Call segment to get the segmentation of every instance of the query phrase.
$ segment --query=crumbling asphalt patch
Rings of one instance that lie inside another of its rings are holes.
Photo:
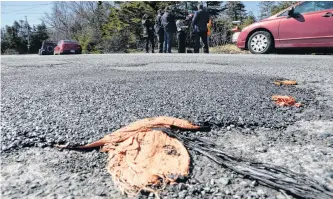
[[[60,150],[46,147],[58,143],[84,144],[96,140],[128,123],[147,117],[165,115],[187,119],[196,122],[206,121],[216,125],[210,133],[197,132],[196,136],[214,140],[223,148],[236,156],[253,155],[242,149],[250,149],[259,153],[275,154],[272,150],[285,147],[285,139],[293,143],[293,135],[283,138],[286,134],[283,130],[295,122],[319,119],[333,119],[329,108],[316,100],[315,92],[309,89],[294,87],[276,86],[272,82],[280,77],[275,77],[187,71],[169,72],[134,72],[113,70],[102,67],[97,68],[61,67],[56,66],[51,68],[44,68],[9,70],[2,74],[2,121],[1,125],[2,175],[3,179],[2,194],[6,198],[49,198],[53,197],[64,198],[72,196],[78,198],[121,198],[119,194],[112,185],[111,178],[105,170],[106,155],[97,151],[83,152]],[[283,192],[261,186],[255,181],[220,167],[204,157],[190,151],[194,165],[189,180],[174,186],[169,186],[162,196],[168,198],[240,198],[244,197],[263,198],[286,198]],[[271,96],[276,94],[290,95],[296,98],[297,102],[303,103],[305,107],[278,107],[271,100]],[[299,145],[305,146],[309,143],[305,139],[295,139]],[[319,163],[330,161],[330,155],[321,156]],[[269,158],[257,155],[264,162]],[[327,155],[331,152],[330,148],[325,148]],[[243,143],[233,142],[239,138]],[[253,144],[247,147],[247,141]],[[24,179],[29,181],[20,180],[20,176]],[[262,139],[257,143],[257,138]],[[317,144],[321,144],[320,139]]]

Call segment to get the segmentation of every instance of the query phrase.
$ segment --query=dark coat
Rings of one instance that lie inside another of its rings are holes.
[[[144,19],[142,20],[143,32],[143,37],[149,37],[153,35],[154,35],[154,25],[151,21],[150,19]]]
[[[194,32],[208,32],[207,25],[209,22],[210,17],[208,12],[200,9],[200,10],[195,13],[192,22],[192,24]]]
[[[175,33],[177,29],[176,26],[175,20],[175,16],[171,13],[167,12],[165,12],[162,17],[162,24],[164,28],[165,31],[168,32]]]

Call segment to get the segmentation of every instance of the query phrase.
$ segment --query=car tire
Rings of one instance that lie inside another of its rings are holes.
[[[53,47],[52,46],[48,46],[47,49],[46,49],[48,53],[52,53],[53,51]]]
[[[273,49],[273,39],[270,33],[266,31],[257,31],[252,34],[248,40],[248,47],[249,51],[253,54],[266,54],[270,53]]]

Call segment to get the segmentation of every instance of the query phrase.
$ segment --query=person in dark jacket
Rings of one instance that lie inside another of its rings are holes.
[[[143,36],[146,40],[146,53],[149,53],[149,42],[151,43],[152,47],[152,53],[154,53],[154,25],[147,14],[145,14],[142,19],[143,31]]]
[[[207,11],[203,9],[203,5],[201,4],[198,5],[198,10],[195,14],[193,18],[192,24],[194,33],[195,33],[195,44],[194,53],[199,53],[200,43],[200,37],[204,45],[203,47],[204,49],[204,53],[209,53],[207,38],[207,34],[208,28],[207,30],[207,25],[209,22],[210,17],[208,12]]]
[[[162,24],[162,10],[158,10],[157,12],[157,16],[155,22],[155,27],[154,25],[155,33],[156,33],[159,45],[159,53],[163,53],[164,34],[164,28]]]
[[[164,42],[165,40],[164,47],[164,52],[171,53],[172,43],[173,39],[173,35],[176,31],[177,27],[176,29],[175,17],[172,12],[172,8],[171,7],[167,7],[165,10],[165,12],[162,17],[162,24],[164,28]]]

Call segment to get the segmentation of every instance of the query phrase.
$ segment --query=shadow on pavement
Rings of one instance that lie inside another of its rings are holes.
[[[302,48],[298,48],[296,49],[276,49],[274,53],[277,54],[295,54],[306,55],[310,54],[319,55],[333,55],[333,48],[305,48],[307,49]]]

